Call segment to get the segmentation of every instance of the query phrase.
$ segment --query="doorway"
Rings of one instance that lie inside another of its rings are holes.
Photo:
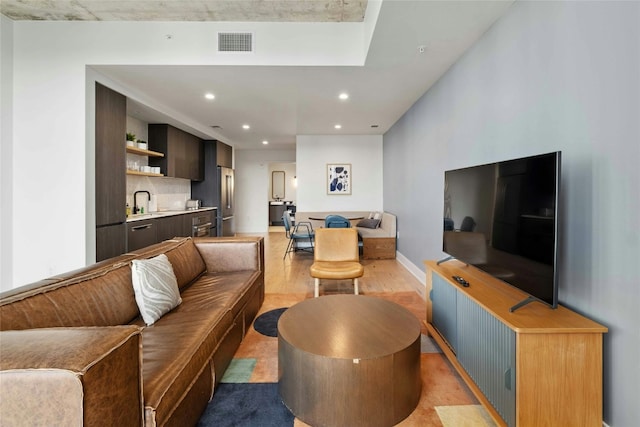
[[[269,226],[269,231],[285,231],[283,225],[282,216],[284,212],[289,211],[292,217],[295,218],[297,186],[296,167],[296,162],[274,162],[269,164],[268,176],[269,178],[268,192],[269,214],[268,222]]]

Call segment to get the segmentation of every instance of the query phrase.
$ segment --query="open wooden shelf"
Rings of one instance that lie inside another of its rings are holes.
[[[136,147],[130,146],[126,146],[126,149],[127,153],[135,154],[140,155],[151,157],[163,157],[166,156],[162,153],[154,151],[142,149],[140,149]]]
[[[145,172],[131,170],[127,170],[126,173],[128,175],[146,176],[155,177],[164,177],[164,175],[162,174],[160,174]]]

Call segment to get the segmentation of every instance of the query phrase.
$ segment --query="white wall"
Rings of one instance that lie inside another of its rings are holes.
[[[382,210],[383,201],[382,144],[382,136],[354,135],[337,136],[327,135],[298,135],[296,146],[296,159],[298,186],[297,211],[373,211]],[[328,163],[350,163],[352,170],[352,195],[327,195],[327,167]]]
[[[138,93],[134,88],[122,87],[92,71],[91,64],[176,64],[205,65],[212,64],[281,65],[362,65],[365,56],[363,28],[361,24],[267,23],[53,22],[16,21],[7,25],[3,16],[3,61],[13,61],[13,78],[3,75],[2,117],[12,119],[13,137],[6,139],[3,130],[2,151],[12,156],[13,163],[6,169],[3,160],[2,207],[3,230],[21,230],[19,239],[2,234],[2,288],[10,288],[83,266],[95,257],[93,156],[94,134],[94,82],[98,80],[110,87],[161,112],[180,120],[169,108],[154,101],[152,96]],[[219,55],[215,51],[216,31],[254,31],[256,39],[256,52],[251,55]],[[207,134],[208,128],[184,118],[184,123]],[[5,102],[5,90],[13,90],[13,104]],[[13,40],[13,57],[4,45],[6,40]],[[173,34],[170,41],[165,34]]]
[[[271,175],[269,167],[270,163],[291,163],[296,161],[296,150],[235,150],[235,219],[236,233],[264,233],[268,232],[269,220],[268,204],[270,199],[269,186]]]
[[[608,326],[609,330],[604,339],[604,420],[609,426],[622,427],[637,425],[640,415],[637,397],[640,393],[640,336],[638,332],[640,321],[640,234],[638,228],[640,205],[640,121],[640,2],[534,2],[518,1],[384,136],[385,209],[398,213],[398,251],[422,270],[422,260],[442,258],[443,170],[558,150],[562,151],[560,284],[559,293],[561,302]]]
[[[134,117],[127,115],[126,120],[126,133],[132,133],[136,136],[136,140],[148,141],[148,123]]]
[[[0,15],[0,100],[2,113],[0,119],[0,241],[0,291],[9,289],[13,272],[13,256],[12,252],[13,240],[13,209],[12,205],[13,193],[13,182],[12,178],[13,170],[13,21],[7,19],[4,15]]]

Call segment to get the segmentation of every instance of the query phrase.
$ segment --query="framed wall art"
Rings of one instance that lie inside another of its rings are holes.
[[[338,163],[340,164],[327,164],[327,194],[332,195],[351,195],[351,184],[352,180],[351,169],[351,164]]]

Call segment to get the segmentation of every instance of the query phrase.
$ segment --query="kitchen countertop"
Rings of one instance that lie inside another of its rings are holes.
[[[205,212],[206,211],[217,210],[217,207],[203,207],[203,208],[187,210],[182,210],[160,211],[142,214],[129,215],[126,220],[127,223],[138,221],[151,219],[171,216],[188,214],[193,213]]]

